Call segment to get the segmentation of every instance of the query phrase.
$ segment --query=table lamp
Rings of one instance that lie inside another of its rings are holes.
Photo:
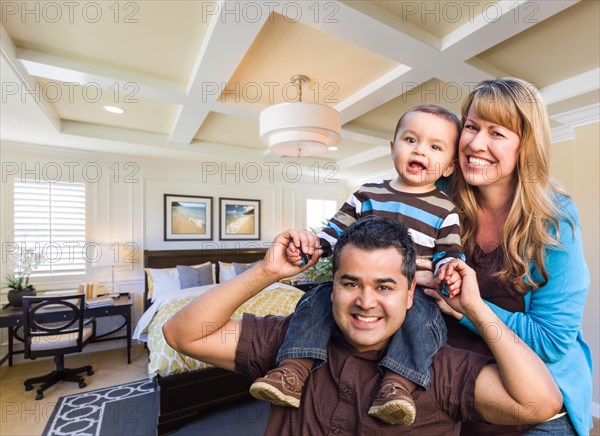
[[[126,244],[114,243],[112,244],[100,244],[98,250],[98,260],[94,263],[94,267],[111,268],[111,281],[109,285],[105,285],[106,290],[108,291],[107,294],[111,295],[118,294],[118,285],[115,281],[115,267],[117,266],[124,265],[127,254],[125,247]]]

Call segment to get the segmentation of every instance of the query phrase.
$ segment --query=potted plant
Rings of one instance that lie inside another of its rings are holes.
[[[14,307],[21,307],[23,296],[35,296],[35,287],[29,283],[30,274],[36,269],[39,263],[39,255],[33,250],[21,250],[12,256],[13,260],[12,265],[9,264],[9,270],[14,271],[13,273],[7,273],[5,277],[5,286],[9,288],[7,296],[10,305]]]
[[[327,256],[329,257],[320,258],[318,262],[310,268],[306,270],[303,274],[303,279],[309,282],[316,283],[326,282],[333,280],[332,265],[332,256]],[[327,225],[327,221],[323,221],[320,228],[309,228],[313,233],[317,234]]]

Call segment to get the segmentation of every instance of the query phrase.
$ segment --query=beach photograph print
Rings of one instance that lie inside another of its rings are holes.
[[[212,240],[212,197],[164,194],[165,227],[164,240],[177,240],[181,241],[186,240],[190,241],[195,240]]]
[[[220,198],[220,217],[219,221],[220,229],[220,240],[260,240],[260,200],[248,200],[240,199]]]

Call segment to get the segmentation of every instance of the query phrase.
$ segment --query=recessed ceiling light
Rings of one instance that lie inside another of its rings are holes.
[[[117,114],[123,114],[125,111],[122,109],[118,107],[114,106],[103,106],[103,109],[109,112]]]
[[[339,148],[336,146],[329,146],[328,149],[328,151],[337,151]]]

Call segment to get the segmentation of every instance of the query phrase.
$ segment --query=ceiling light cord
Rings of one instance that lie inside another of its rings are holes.
[[[290,80],[293,83],[297,86],[298,90],[298,102],[302,102],[302,87],[303,85],[307,85],[310,83],[310,79],[307,76],[303,75],[293,75]]]

